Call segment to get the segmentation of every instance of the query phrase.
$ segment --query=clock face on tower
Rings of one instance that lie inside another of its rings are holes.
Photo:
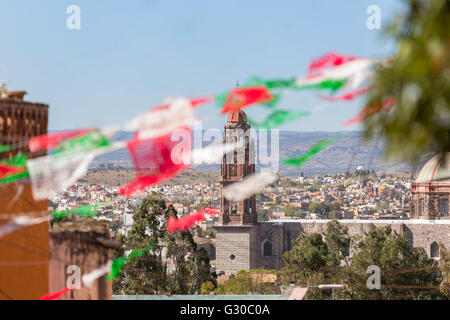
[[[246,114],[241,110],[234,110],[229,115],[227,123],[225,126],[225,134],[224,143],[236,143],[238,146],[235,151],[229,153],[223,157],[221,167],[221,188],[233,183],[244,180],[246,176],[255,173],[255,163],[251,160],[254,153],[253,146],[250,142],[250,125],[248,124]],[[221,196],[221,211],[219,223],[223,225],[234,225],[255,224],[257,221],[255,195],[249,198],[241,201],[230,201]]]

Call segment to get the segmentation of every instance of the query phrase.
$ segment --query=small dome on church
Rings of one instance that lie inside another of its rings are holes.
[[[247,118],[246,114],[242,110],[238,109],[231,112],[230,113],[228,117],[228,122],[236,122],[245,123],[247,122]]]
[[[422,168],[416,180],[416,183],[450,183],[450,152],[446,152],[445,162],[443,159],[442,155],[438,154],[434,156],[429,160],[425,164]]]

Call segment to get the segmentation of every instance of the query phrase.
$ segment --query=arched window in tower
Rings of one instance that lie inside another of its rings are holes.
[[[271,241],[267,240],[263,243],[263,256],[272,256],[272,245]]]
[[[245,149],[244,148],[245,156],[245,162],[248,163],[249,163],[250,158],[249,151],[250,151],[249,146],[249,137],[247,134],[244,139],[245,139],[245,147],[244,145]]]
[[[449,200],[447,199],[441,199],[439,200],[440,216],[443,217],[448,217],[449,215]]]
[[[419,207],[420,212],[420,216],[424,216],[425,212],[425,205],[424,198],[421,198],[420,201],[420,209]]]
[[[236,201],[232,201],[231,204],[231,213],[233,214],[237,213],[237,203]]]
[[[437,242],[433,242],[430,246],[430,254],[431,258],[439,258],[440,253],[439,252],[439,244],[438,246]]]
[[[237,154],[237,150],[235,150],[234,152],[234,156],[233,163],[235,166],[238,162],[237,158],[238,158]],[[234,136],[233,139],[233,141],[236,147],[237,147],[237,142],[238,140],[236,136]]]

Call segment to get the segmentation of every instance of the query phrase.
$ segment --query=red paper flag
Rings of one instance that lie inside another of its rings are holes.
[[[215,97],[213,96],[209,97],[206,97],[191,99],[190,100],[191,103],[193,108],[194,108],[202,104],[208,103],[214,100]],[[169,104],[164,104],[152,108],[151,111],[157,111],[163,109],[167,109],[169,106]]]
[[[308,78],[314,77],[319,75],[325,68],[338,66],[351,61],[355,60],[360,58],[353,56],[344,56],[334,52],[330,52],[332,53],[327,54],[316,59],[311,62],[308,68]]]
[[[167,227],[169,233],[173,233],[180,230],[185,231],[199,222],[205,220],[205,215],[212,215],[218,213],[218,210],[214,208],[209,207],[199,210],[198,212],[188,215],[184,216],[179,219],[174,218],[176,217],[171,216],[168,218]]]
[[[120,189],[120,194],[128,196],[144,190],[149,186],[160,183],[169,179],[188,167],[183,158],[189,158],[191,154],[180,154],[176,152],[190,153],[191,137],[191,132],[186,129],[185,133],[189,133],[189,137],[183,143],[190,146],[187,148],[180,148],[180,141],[172,141],[172,134],[148,140],[135,140],[128,142],[127,147],[135,167],[136,178],[134,181]]]
[[[56,146],[65,140],[76,137],[80,136],[85,135],[93,131],[93,129],[81,129],[79,130],[75,130],[58,133],[48,134],[30,138],[29,141],[29,148],[32,153],[39,150],[52,148]]]
[[[343,101],[348,101],[352,100],[365,93],[369,87],[367,86],[362,88],[361,88],[347,93],[339,96],[331,97],[320,95],[318,96],[321,98],[330,102]]]
[[[0,165],[0,179],[1,179],[6,176],[10,174],[13,174],[18,172],[22,170],[22,168],[18,167],[14,167],[1,164]]]
[[[388,112],[394,107],[397,102],[398,101],[394,98],[387,98],[383,100],[382,104],[368,105],[358,114],[358,116],[343,123],[344,126],[360,123],[367,118],[383,110],[386,112]]]
[[[202,104],[208,103],[214,101],[214,96],[210,96],[212,97],[207,97],[201,98],[191,99],[191,104],[192,102],[193,107],[195,107]]]
[[[257,86],[255,87],[251,87],[237,88],[230,91],[227,96],[222,110],[222,114],[249,106],[253,104],[267,102],[275,98],[265,86]]]
[[[57,292],[47,294],[41,297],[40,300],[54,300],[67,293],[73,290],[73,288],[65,288]]]

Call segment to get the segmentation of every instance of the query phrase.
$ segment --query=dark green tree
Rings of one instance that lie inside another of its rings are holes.
[[[148,251],[138,257],[129,260],[123,265],[122,272],[126,275],[123,284],[123,289],[126,294],[161,294],[166,292],[167,288],[167,265],[163,263],[163,244],[160,240],[164,238],[166,231],[167,212],[164,199],[159,195],[153,194],[144,198],[140,207],[133,216],[133,225],[125,241],[125,249],[131,251],[145,248],[153,243],[158,242],[158,246],[153,250]]]
[[[210,281],[215,285],[215,280],[211,275],[209,258],[206,251],[203,249],[198,250],[196,244],[190,231],[177,232],[173,234],[167,234],[165,242],[167,246],[167,258],[171,261],[173,268],[168,276],[168,290],[170,294],[189,294],[200,293],[202,283]],[[168,215],[176,217],[176,212],[171,204],[168,209]]]
[[[348,232],[348,228],[335,220],[328,223],[325,234],[325,241],[328,247],[330,257],[328,259],[334,267],[338,267],[343,261],[347,266],[350,264],[349,255],[352,240]]]
[[[339,230],[334,226],[330,229],[330,233],[327,237],[332,249],[330,250],[329,246],[321,235],[316,233],[312,233],[308,235],[301,234],[294,243],[293,248],[282,255],[286,266],[286,272],[292,276],[298,285],[309,285],[313,286],[323,284],[335,282],[340,270],[339,249],[343,240],[340,239],[341,234],[336,230]],[[306,299],[330,299],[332,296],[332,290],[309,289]]]
[[[309,274],[320,271],[327,266],[328,260],[328,246],[323,240],[321,235],[317,233],[312,233],[308,235],[300,234],[298,238],[295,241],[291,250],[284,253],[283,258],[286,265],[286,268],[296,272],[300,272],[303,277],[307,278]]]
[[[239,271],[234,277],[228,280],[224,283],[217,286],[215,293],[220,295],[233,294],[239,295],[254,294],[279,294],[279,289],[275,283],[261,281],[260,276],[266,273],[272,273],[273,271],[257,269],[247,271],[243,270]]]
[[[125,278],[123,273],[121,273],[118,277],[114,278],[112,282],[112,289],[114,294],[120,295],[124,294],[124,282]],[[119,234],[116,238],[116,242],[120,243],[120,247],[112,250],[112,259],[114,260],[124,256],[125,254],[124,246],[125,244],[125,237],[121,234]]]
[[[348,290],[340,292],[344,297],[354,299],[429,299],[445,298],[438,288],[442,280],[441,274],[436,262],[432,259],[428,258],[423,248],[410,248],[407,236],[400,236],[394,232],[388,225],[387,227],[380,227],[370,231],[366,238],[359,245],[359,249],[353,258],[344,280],[348,285]],[[366,272],[367,268],[373,265],[378,266],[381,271],[381,289],[369,289],[367,286],[367,280],[369,276]]]
[[[214,283],[215,279],[210,274],[209,258],[204,250],[198,250],[190,231],[177,232],[170,235],[167,230],[167,219],[171,216],[176,217],[176,212],[172,205],[166,208],[165,201],[159,194],[154,193],[145,198],[140,207],[133,216],[133,225],[125,241],[125,249],[131,251],[145,248],[153,243],[158,242],[157,247],[137,257],[127,260],[122,269],[121,282],[116,287],[126,294],[192,294],[200,291],[202,283],[208,281]]]
[[[450,151],[450,44],[449,40],[450,20],[450,2],[446,0],[403,0],[407,9],[405,14],[396,17],[386,30],[388,35],[397,41],[397,49],[392,59],[378,68],[374,76],[373,82],[368,92],[368,114],[377,112],[365,120],[365,135],[369,137],[382,135],[386,143],[385,150],[387,156],[393,158],[400,158],[416,162],[425,152],[442,153]],[[381,101],[386,98],[395,98],[398,104],[389,112],[378,112],[381,108]]]

